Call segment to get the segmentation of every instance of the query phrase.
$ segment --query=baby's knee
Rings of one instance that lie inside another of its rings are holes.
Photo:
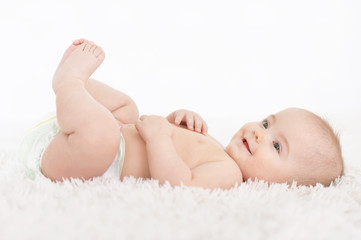
[[[137,106],[133,100],[131,98],[128,106],[129,110],[128,123],[133,123],[137,120],[139,119],[139,111]]]
[[[121,107],[115,111],[112,112],[114,116],[120,123],[125,124],[132,124],[136,122],[139,118],[139,112],[138,108],[133,100],[129,98],[126,104]]]

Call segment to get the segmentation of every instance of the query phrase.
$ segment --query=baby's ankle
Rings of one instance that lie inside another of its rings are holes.
[[[85,88],[84,81],[80,79],[75,78],[71,80],[65,80],[58,82],[52,86],[53,90],[56,95],[62,92],[68,92],[70,91],[79,89],[84,90]]]

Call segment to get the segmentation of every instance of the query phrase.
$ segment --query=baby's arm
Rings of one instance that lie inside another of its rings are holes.
[[[192,176],[189,167],[184,162],[178,154],[173,143],[172,136],[172,129],[170,123],[162,117],[158,116],[141,116],[139,120],[136,122],[135,126],[138,132],[146,144],[146,148],[148,159],[149,168],[152,178],[157,179],[162,183],[169,181],[173,185],[179,185],[181,182],[186,183],[190,182]]]
[[[114,117],[117,121],[119,125],[130,123],[134,123],[138,119],[139,115],[137,106],[131,98],[125,94],[103,83],[93,79],[89,79],[85,84],[85,88],[94,99],[105,107],[112,113]]]

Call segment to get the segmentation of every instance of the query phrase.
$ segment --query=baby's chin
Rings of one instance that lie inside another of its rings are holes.
[[[230,144],[231,143],[227,143],[229,144],[224,147],[224,151],[228,154],[229,154]]]

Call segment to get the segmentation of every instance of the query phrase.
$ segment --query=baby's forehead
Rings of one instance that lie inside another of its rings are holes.
[[[298,128],[307,128],[315,130],[318,129],[323,128],[325,124],[323,119],[313,113],[303,109],[291,108],[292,109],[287,109],[283,111],[279,112],[275,114],[276,118],[277,118],[284,123],[288,123],[292,126],[294,126]]]
[[[313,129],[313,130],[318,128],[320,123],[317,117],[317,115],[315,115],[307,111],[300,109],[287,109],[285,110],[269,116],[274,123],[274,126],[278,128],[286,127],[296,131],[304,131],[308,129]]]
[[[305,120],[311,120],[309,121],[315,120],[314,118],[318,115],[313,114],[313,113],[303,109],[295,108],[289,108],[284,110],[283,110],[275,114],[276,115],[279,117],[284,117],[297,118],[301,118]]]
[[[275,114],[276,119],[276,126],[280,132],[287,139],[290,150],[295,152],[302,151],[303,155],[307,150],[311,154],[318,151],[322,146],[325,146],[325,140],[329,137],[325,136],[328,135],[324,130],[322,119],[312,113],[308,112],[304,110],[294,109],[290,109]]]

